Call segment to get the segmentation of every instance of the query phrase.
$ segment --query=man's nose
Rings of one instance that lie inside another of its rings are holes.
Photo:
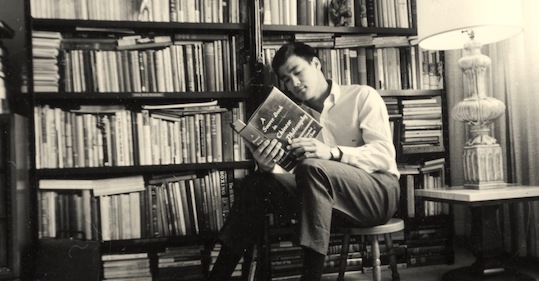
[[[291,79],[292,84],[295,88],[296,87],[300,85],[300,79],[298,77],[294,76],[292,76]]]

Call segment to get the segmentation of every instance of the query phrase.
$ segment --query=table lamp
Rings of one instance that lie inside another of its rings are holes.
[[[486,80],[491,61],[488,56],[481,54],[481,45],[504,40],[519,33],[523,30],[521,0],[512,1],[498,0],[417,0],[417,22],[419,47],[429,50],[441,50],[464,49],[463,57],[459,59],[458,64],[464,75],[464,89],[467,93],[466,98],[458,103],[452,110],[451,114],[453,118],[469,125],[471,137],[465,143],[463,155],[464,177],[464,188],[481,189],[500,187],[505,185],[502,152],[501,147],[495,138],[489,135],[491,123],[505,113],[505,103],[487,95],[487,87]]]

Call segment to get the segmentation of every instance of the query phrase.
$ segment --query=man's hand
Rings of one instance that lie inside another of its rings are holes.
[[[258,165],[259,169],[263,171],[268,172],[272,170],[277,162],[279,162],[284,155],[284,150],[282,147],[282,143],[275,139],[271,140],[272,141],[267,140],[263,142],[257,147],[249,143],[246,143]]]
[[[291,141],[287,148],[299,161],[309,158],[331,159],[331,147],[314,138],[296,138]]]

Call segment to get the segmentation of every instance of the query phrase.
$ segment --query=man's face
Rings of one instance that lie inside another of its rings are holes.
[[[318,79],[324,79],[321,75],[319,59],[315,58],[310,62],[308,62],[303,58],[293,55],[287,59],[285,63],[278,69],[278,73],[289,91],[293,93],[295,97],[303,101],[307,101],[316,97],[318,83],[319,83]]]

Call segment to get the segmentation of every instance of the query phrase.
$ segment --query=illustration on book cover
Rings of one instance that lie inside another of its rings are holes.
[[[284,147],[288,144],[289,140],[301,137],[316,137],[322,128],[318,121],[302,108],[277,88],[273,86],[270,93],[263,103],[257,108],[246,124],[240,120],[236,120],[232,125],[235,130],[247,141],[255,145],[258,145],[267,139],[276,139],[282,142]]]

